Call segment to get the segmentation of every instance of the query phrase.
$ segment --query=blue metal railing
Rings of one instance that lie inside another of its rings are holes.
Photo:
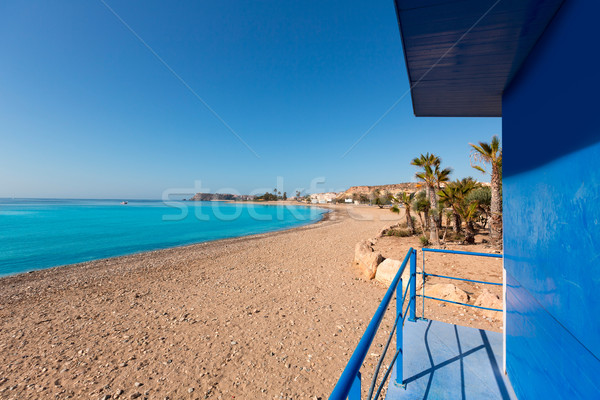
[[[396,317],[393,326],[374,372],[367,399],[372,400],[377,400],[390,374],[395,362],[396,368],[395,384],[404,386],[403,377],[403,327],[407,314],[412,322],[416,320],[416,297],[423,297],[423,313],[421,317],[424,319],[424,305],[425,299],[429,299],[452,303],[482,309],[502,312],[502,310],[478,306],[441,299],[425,295],[425,277],[430,276],[493,285],[502,285],[502,283],[489,282],[425,273],[425,252],[429,252],[481,256],[485,257],[502,258],[500,254],[481,253],[447,250],[423,248],[423,268],[422,272],[417,273],[416,268],[417,251],[410,248],[392,282],[363,335],[329,398],[331,400],[361,400],[361,375],[360,370],[395,291],[396,291]],[[396,351],[389,366],[382,379],[374,397],[373,396],[378,376],[386,354],[393,337],[396,332]],[[404,293],[402,293],[402,274],[410,260],[410,276]],[[423,295],[416,295],[416,274],[422,274],[423,278]],[[403,307],[409,290],[410,294],[406,308]]]
[[[405,298],[410,288],[410,295],[407,310],[410,316],[409,320],[415,320],[416,302],[416,250],[410,248],[392,282],[363,335],[329,398],[331,400],[361,400],[361,379],[360,370],[391,300],[396,290],[396,318],[383,353],[377,366],[369,392],[369,399],[371,398],[380,368],[394,333],[396,331],[396,351],[391,364],[385,374],[376,394],[375,399],[379,396],[396,360],[398,359],[397,366],[396,382],[402,385],[402,326],[407,315],[402,313]],[[402,274],[410,260],[410,277],[404,295],[402,291]],[[400,329],[396,329],[400,322]]]
[[[425,280],[427,276],[437,277],[447,279],[457,280],[490,285],[502,285],[502,283],[490,282],[447,276],[435,274],[429,274],[425,272],[425,252],[452,254],[476,256],[498,258],[502,258],[501,254],[470,252],[451,250],[424,248],[422,250],[422,272],[418,272],[423,276],[422,294],[416,296],[423,298],[422,306],[423,308],[421,317],[425,319],[425,299],[429,299],[444,302],[467,306],[469,307],[487,310],[503,312],[503,310],[485,307],[438,298],[425,295]]]

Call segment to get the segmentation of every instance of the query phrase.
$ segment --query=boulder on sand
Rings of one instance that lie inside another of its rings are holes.
[[[375,252],[372,246],[372,240],[363,240],[356,244],[355,249],[354,265],[356,266],[360,275],[369,281],[375,277],[378,265],[384,260],[380,252]]]
[[[401,266],[402,261],[388,258],[379,264],[374,279],[388,287],[390,286],[398,271]],[[401,276],[403,287],[403,292],[405,291],[409,281],[410,275],[410,266],[408,263]],[[422,286],[422,275],[416,275],[416,291],[420,290]],[[417,265],[417,272],[419,272],[423,269]]]
[[[474,304],[474,305],[482,307],[499,309],[502,310],[503,308],[503,303],[501,298],[487,289],[484,289],[482,293],[478,296]],[[502,318],[502,312],[487,310],[480,310],[482,314],[490,318],[501,320]]]
[[[426,295],[428,296],[435,297],[440,299],[463,303],[468,303],[469,297],[467,293],[453,284],[449,283],[447,284],[437,284],[430,286],[426,286]]]
[[[388,258],[379,264],[376,271],[375,279],[383,284],[388,287],[390,286],[400,267],[402,263],[401,261]],[[406,267],[402,277],[404,279],[408,279],[408,274],[410,273]]]

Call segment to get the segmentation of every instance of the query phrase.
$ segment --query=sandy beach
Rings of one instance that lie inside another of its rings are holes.
[[[366,282],[357,278],[351,267],[355,244],[362,239],[374,237],[384,228],[403,218],[377,207],[333,207],[333,212],[322,222],[291,230],[144,253],[34,272],[0,279],[0,398],[98,398],[299,399],[327,398],[385,292],[386,288],[375,281]],[[425,309],[429,317],[439,312],[442,319],[454,314],[462,324],[497,330],[502,326],[498,322],[466,315],[457,307],[440,307],[435,303]],[[417,246],[418,238],[381,238],[379,245],[386,257],[400,258],[411,245]],[[501,263],[489,263],[486,278],[501,280]],[[392,321],[388,317],[381,326],[388,333]],[[373,365],[378,359],[371,354],[364,366]],[[378,347],[385,339],[381,334],[373,345]],[[368,367],[363,379],[370,379]],[[464,250],[481,251],[475,246]]]

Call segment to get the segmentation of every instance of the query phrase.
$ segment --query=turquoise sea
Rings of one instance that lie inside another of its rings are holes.
[[[311,223],[321,219],[326,210],[311,207],[246,204],[219,202],[194,202],[130,201],[125,206],[114,200],[0,199],[0,276],[63,265],[157,249],[279,230]]]

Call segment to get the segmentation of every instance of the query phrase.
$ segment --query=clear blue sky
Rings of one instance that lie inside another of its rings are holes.
[[[500,118],[414,118],[408,95],[343,158],[349,148],[409,89],[393,2],[337,1],[105,1],[167,65],[169,69],[100,1],[2,1],[0,5],[0,197],[149,198],[158,198],[169,188],[192,188],[196,179],[213,192],[230,186],[242,193],[275,187],[277,175],[283,177],[286,192],[309,186],[312,178],[325,177],[320,191],[345,189],[353,185],[394,183],[414,180],[414,168],[409,165],[411,158],[427,150],[441,156],[445,164],[454,168],[454,179],[470,175],[482,180],[488,179],[469,167],[469,142],[486,141],[502,131]],[[257,157],[190,91],[190,87],[256,152]]]

